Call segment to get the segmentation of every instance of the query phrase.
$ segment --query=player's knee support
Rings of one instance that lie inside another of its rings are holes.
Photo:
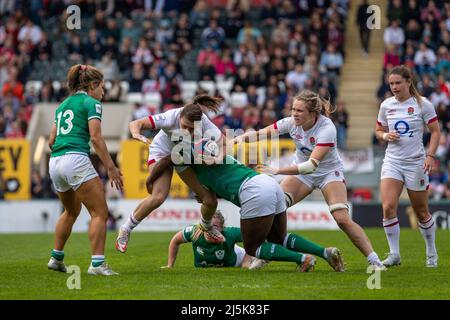
[[[349,205],[346,203],[335,203],[337,204],[333,204],[329,206],[329,209],[331,213],[332,213],[338,210],[345,209],[348,211],[349,211]]]

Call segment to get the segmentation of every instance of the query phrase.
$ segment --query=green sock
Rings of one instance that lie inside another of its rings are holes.
[[[273,261],[285,261],[294,262],[300,264],[304,255],[300,253],[291,251],[280,245],[272,243],[264,242],[258,249],[256,253],[256,257],[261,259]]]
[[[285,245],[286,248],[293,251],[306,253],[315,255],[322,258],[326,259],[325,255],[324,257],[325,248],[296,234],[288,233],[287,237],[287,241]]]
[[[55,258],[56,260],[61,261],[64,259],[64,251],[60,251],[55,249],[53,249],[51,253],[51,257]]]

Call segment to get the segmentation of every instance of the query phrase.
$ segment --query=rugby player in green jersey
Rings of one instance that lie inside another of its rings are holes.
[[[316,259],[311,254],[324,258],[335,271],[344,271],[344,263],[339,249],[333,247],[325,248],[307,240],[300,236],[292,233],[287,233],[287,221],[285,196],[279,184],[271,177],[261,174],[242,164],[232,157],[228,155],[223,158],[223,163],[210,165],[200,164],[191,165],[185,170],[193,170],[201,183],[209,190],[215,192],[218,196],[231,202],[240,207],[240,226],[245,250],[248,255],[270,261],[286,261],[295,262],[299,267],[300,271],[305,272],[314,269]],[[149,183],[155,180],[161,172],[173,164],[170,155],[160,160],[149,178]]]
[[[80,212],[82,203],[88,209],[91,219],[88,233],[91,244],[92,259],[87,274],[100,275],[113,275],[117,274],[106,265],[104,257],[108,212],[103,183],[100,179],[89,158],[90,150],[89,141],[91,141],[98,156],[107,169],[107,173],[112,185],[121,190],[123,185],[121,174],[111,158],[101,132],[102,107],[100,102],[104,95],[104,83],[103,74],[97,69],[91,66],[79,64],[71,67],[68,73],[68,86],[72,94],[60,104],[56,111],[54,123],[50,134],[49,145],[52,151],[49,163],[49,171],[53,184],[64,207],[64,211],[58,221],[56,226],[54,247],[48,265],[49,269],[63,272],[67,271],[64,261],[64,247],[71,233],[74,224]]]
[[[218,244],[214,244],[207,242],[201,229],[194,225],[188,226],[174,235],[169,244],[168,261],[167,265],[161,268],[170,268],[174,267],[178,252],[179,246],[186,243],[192,243],[194,258],[194,267],[238,267],[254,269],[258,269],[264,266],[267,262],[263,260],[247,255],[244,249],[236,244],[243,241],[240,228],[224,226],[224,217],[218,209],[211,220],[216,229],[223,233],[226,239],[224,243]]]

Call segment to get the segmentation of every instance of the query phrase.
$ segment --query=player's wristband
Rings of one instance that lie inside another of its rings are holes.
[[[436,159],[436,157],[435,156],[430,154],[426,154],[426,156],[433,157],[431,158]]]
[[[388,141],[387,136],[388,138],[389,133],[385,133],[382,135],[382,139],[385,141]]]

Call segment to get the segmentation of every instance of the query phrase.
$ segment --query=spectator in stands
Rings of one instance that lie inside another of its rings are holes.
[[[236,73],[236,67],[233,62],[231,58],[231,54],[229,50],[224,50],[223,54],[222,55],[216,65],[215,70],[216,75],[221,76],[225,77],[223,78],[228,78],[233,77]]]
[[[301,63],[297,63],[294,70],[288,72],[286,76],[286,80],[285,81],[287,86],[291,86],[295,88],[298,92],[304,89],[304,85],[307,79],[308,79],[308,75],[304,71],[303,66]]]
[[[245,66],[241,66],[238,70],[237,76],[234,83],[233,87],[231,91],[234,92],[243,92],[247,91],[248,88],[251,83],[249,79],[249,71],[247,67]]]
[[[139,40],[139,44],[133,55],[132,60],[134,64],[140,63],[145,65],[149,65],[154,59],[150,49],[147,41],[144,37]]]
[[[129,92],[140,92],[142,91],[142,87],[145,75],[144,72],[145,71],[142,64],[141,63],[137,63],[133,65],[132,73],[131,76],[129,80]]]
[[[21,139],[25,137],[23,131],[22,133],[20,122],[18,121],[13,121],[8,127],[6,131],[5,137],[9,139]]]
[[[336,47],[332,44],[328,44],[330,45],[327,45],[327,50],[321,55],[320,64],[323,68],[324,67],[327,72],[331,72],[335,73],[339,75],[340,74],[340,70],[343,64],[343,58],[341,53],[336,51]]]
[[[419,43],[422,36],[422,30],[420,25],[418,21],[416,20],[410,19],[406,26],[405,33],[405,40],[410,43],[416,45]]]
[[[192,36],[191,27],[189,23],[189,15],[182,13],[176,23],[174,31],[174,42],[180,45],[184,44],[185,43],[191,43],[192,41]]]
[[[434,72],[434,67],[436,63],[436,56],[433,50],[427,47],[424,43],[420,43],[419,46],[419,50],[416,52],[414,60],[416,67],[416,71],[421,75]]]
[[[131,70],[132,66],[132,61],[133,53],[134,51],[132,46],[133,46],[131,38],[127,37],[123,38],[120,44],[118,51],[118,56],[120,56],[120,59],[117,59],[119,69],[121,73],[128,72]]]
[[[192,11],[191,10],[189,21],[191,21],[193,28],[203,29],[207,26],[209,19],[209,11],[207,3],[205,0],[198,0],[195,5]]]
[[[262,10],[260,16],[261,22],[262,20],[262,26],[265,27],[272,28],[275,26],[277,18],[278,18],[276,9],[272,3],[271,0],[262,0]]]
[[[336,47],[338,51],[342,52],[343,51],[344,39],[343,31],[341,29],[335,22],[331,21],[330,20],[327,24],[327,42],[325,43],[332,44]]]
[[[389,22],[396,20],[400,21],[403,25],[406,21],[405,11],[403,7],[402,0],[393,0],[388,11],[387,17]]]
[[[440,10],[437,7],[435,3],[435,1],[432,0],[428,1],[427,2],[427,6],[421,10],[421,20],[424,21],[426,20],[429,15],[431,15],[432,18],[437,21],[441,20],[442,15],[441,14]]]
[[[448,78],[450,78],[450,59],[449,52],[447,48],[443,46],[441,46],[438,51],[437,63],[435,67],[435,73],[438,74],[442,74]]]
[[[21,101],[23,100],[24,91],[24,87],[22,83],[18,80],[17,79],[17,69],[13,68],[14,69],[10,69],[7,82],[5,82],[2,88],[2,92],[3,96],[11,95],[11,96],[15,97]]]
[[[107,81],[111,81],[118,78],[119,74],[119,71],[116,60],[112,60],[112,53],[108,51],[108,52],[103,55],[100,62],[96,63],[96,67],[104,74],[104,79]]]
[[[397,52],[397,50],[395,46],[391,44],[386,46],[386,51],[384,55],[384,69],[386,69],[388,65],[391,65],[393,67],[397,66],[401,64],[400,57]]]
[[[267,79],[266,73],[261,65],[262,64],[257,63],[251,68],[249,76],[249,81],[254,85],[257,87],[261,87],[265,86]]]
[[[429,98],[430,100],[433,104],[435,106],[439,105],[441,103],[445,105],[448,105],[450,102],[448,95],[444,92],[442,90],[440,85],[436,85],[434,89],[434,91],[430,96]]]
[[[53,102],[55,101],[55,97],[53,88],[52,83],[51,81],[47,81],[43,83],[43,84],[38,97],[40,102]]]
[[[210,47],[215,50],[217,50],[221,49],[224,43],[225,39],[225,32],[223,28],[219,26],[217,21],[212,19],[209,23],[209,27],[205,29],[202,33],[201,37],[203,46],[204,48],[209,47]]]
[[[288,22],[286,20],[282,20],[276,27],[272,33],[271,38],[271,43],[273,48],[279,47],[282,48],[287,48],[288,46],[289,41],[290,37],[290,31],[288,26]]]
[[[428,75],[424,75],[421,79],[423,80],[419,82],[418,90],[419,89],[423,96],[429,98],[433,92],[434,90],[435,84]]]
[[[342,100],[337,102],[336,109],[336,110],[331,116],[337,130],[337,144],[339,149],[346,149],[347,132],[349,120],[349,115],[346,109],[345,104]]]
[[[251,21],[245,20],[244,25],[244,26],[241,30],[240,29],[238,34],[237,39],[238,44],[240,44],[252,42],[256,42],[262,35],[261,31],[257,28],[253,26]]]
[[[416,0],[408,0],[408,5],[406,9],[405,14],[406,20],[407,22],[413,20],[418,21],[416,22],[420,21],[420,17],[421,13],[420,14],[420,9],[418,6],[418,1]]]
[[[398,48],[404,44],[405,40],[405,36],[404,31],[400,26],[400,21],[398,20],[392,20],[389,27],[385,29],[384,34],[384,41],[385,45],[389,45],[391,44],[397,46]]]
[[[83,55],[85,54],[84,45],[82,44],[80,36],[76,34],[72,34],[70,42],[67,47],[69,56],[68,57],[71,62],[79,62],[83,60]]]
[[[171,28],[171,23],[169,19],[162,19],[160,22],[159,27],[156,32],[156,41],[159,43],[163,44],[167,44],[172,42],[174,32],[172,26]]]
[[[86,43],[85,47],[85,51],[86,57],[87,57],[96,61],[100,60],[103,52],[104,51],[103,46],[101,42],[101,39],[96,29],[93,28],[89,30],[87,43]]]
[[[401,63],[413,70],[415,69],[415,64],[414,60],[415,56],[415,49],[411,42],[407,41],[409,42],[407,43],[405,53],[402,59],[403,63]]]
[[[224,129],[230,129],[234,130],[243,128],[242,119],[243,108],[241,108],[242,106],[240,107],[232,107],[231,110],[231,114],[229,115],[225,115],[224,124]]]
[[[31,19],[27,19],[25,23],[20,30],[18,36],[18,40],[22,42],[29,41],[31,42],[33,46],[35,46],[41,41],[42,37],[42,32],[40,27],[34,24],[32,20]]]
[[[142,29],[136,26],[135,25],[133,19],[126,19],[124,23],[124,25],[121,29],[121,32],[120,39],[129,38],[130,38],[133,44],[133,45],[137,45],[142,35]]]
[[[217,52],[210,46],[209,46],[204,49],[200,51],[197,58],[197,62],[198,66],[202,66],[207,61],[209,61],[212,66],[218,65],[217,64],[219,60],[219,56]]]

